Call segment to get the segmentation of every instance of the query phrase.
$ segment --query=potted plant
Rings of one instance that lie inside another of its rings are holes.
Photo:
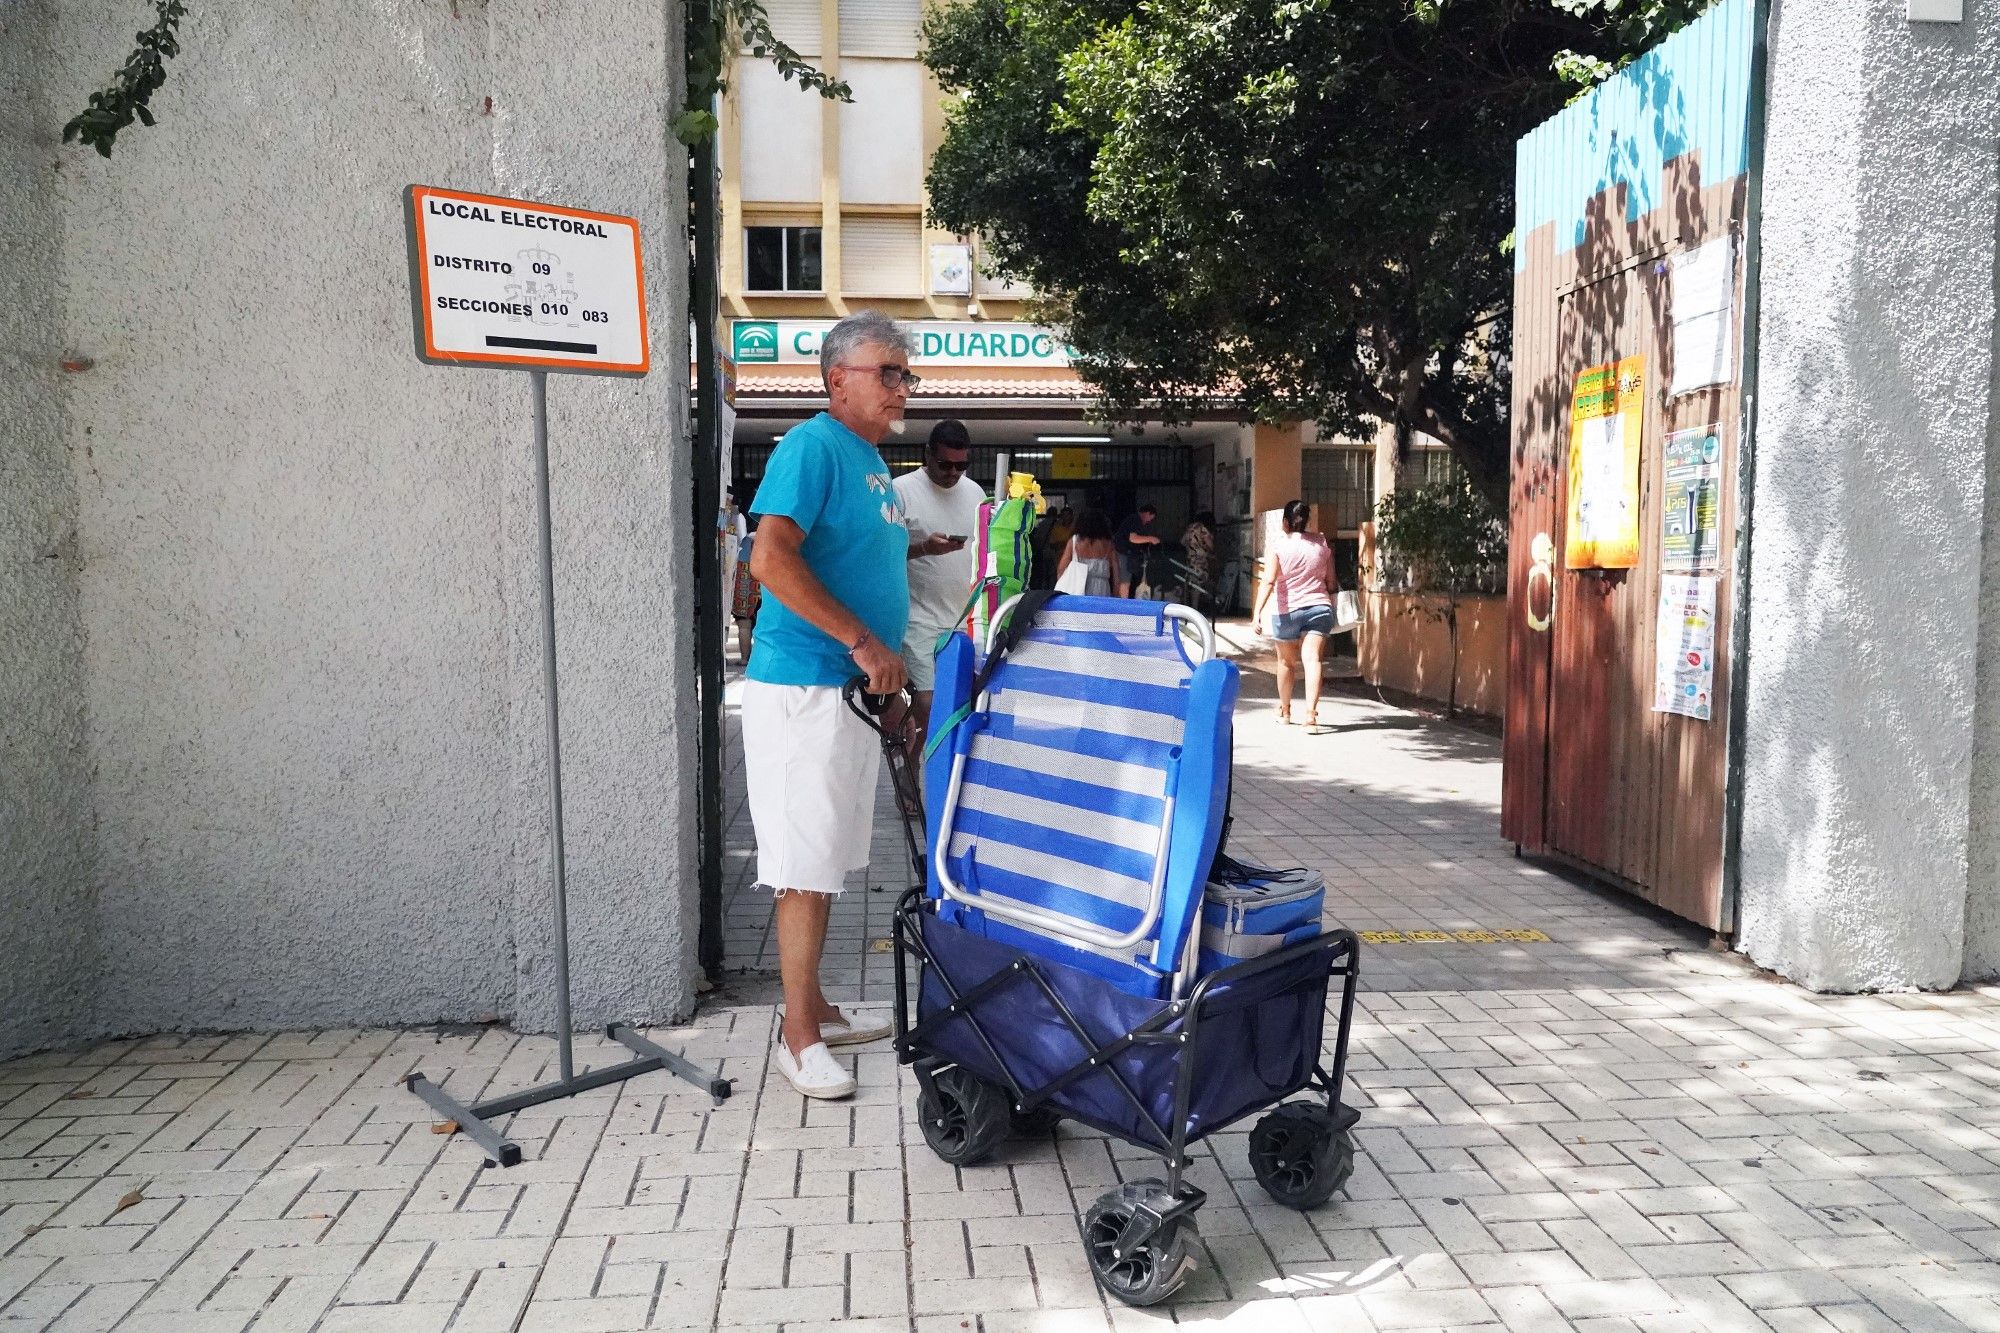
[[[1504,585],[1506,545],[1505,525],[1490,501],[1463,476],[1385,495],[1376,507],[1376,590],[1406,593],[1413,597],[1407,613],[1445,624],[1449,645],[1448,715],[1456,715],[1460,604],[1466,597],[1499,591]]]

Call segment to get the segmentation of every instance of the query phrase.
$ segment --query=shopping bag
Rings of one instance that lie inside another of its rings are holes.
[[[1350,590],[1338,591],[1335,597],[1333,634],[1356,630],[1362,622],[1363,617],[1359,594]]]
[[[1058,593],[1081,595],[1087,592],[1090,570],[1087,562],[1075,556],[1072,543],[1071,552],[1071,562],[1055,580],[1053,590]]]

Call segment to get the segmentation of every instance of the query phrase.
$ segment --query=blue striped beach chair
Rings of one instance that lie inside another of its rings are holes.
[[[961,1166],[984,1156],[1012,1131],[1071,1119],[1159,1153],[1167,1179],[1130,1182],[1100,1198],[1085,1218],[1085,1246],[1098,1281],[1121,1301],[1142,1306],[1168,1298],[1191,1272],[1200,1190],[1183,1179],[1189,1143],[1267,1108],[1251,1134],[1251,1164],[1272,1198],[1303,1210],[1325,1202],[1352,1171],[1354,1110],[1340,1102],[1359,951],[1353,932],[1317,926],[1319,896],[1301,897],[1291,882],[1219,856],[1228,816],[1236,665],[1216,658],[1213,628],[1193,609],[1155,602],[1030,593],[1001,608],[983,646],[957,634],[939,656],[924,779],[926,881],[904,895],[895,914],[898,1057],[916,1067],[924,1137],[941,1158]],[[1329,982],[1342,978],[1331,1070],[1321,1064]],[[1272,911],[1244,908],[1244,893],[1286,897],[1281,930]]]
[[[1231,723],[1238,682],[1235,664],[1213,659],[1213,630],[1192,611],[1159,603],[1063,596],[1047,603],[985,681],[983,697],[933,753],[926,776],[931,798],[931,888],[943,918],[980,934],[1083,969],[1132,994],[1153,997],[1193,980],[1183,958],[1223,826],[1229,787]],[[939,659],[939,695],[956,715],[972,686],[972,644],[960,639]]]

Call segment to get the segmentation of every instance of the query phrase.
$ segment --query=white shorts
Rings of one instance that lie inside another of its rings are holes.
[[[781,685],[745,680],[742,693],[741,722],[749,805],[758,851],[758,883],[770,888],[839,893],[847,872],[868,867],[880,762],[879,736],[847,708],[838,687]]]
[[[907,630],[900,654],[908,676],[908,689],[929,692],[934,690],[935,664],[935,651],[938,639],[957,626],[922,626],[912,623]]]

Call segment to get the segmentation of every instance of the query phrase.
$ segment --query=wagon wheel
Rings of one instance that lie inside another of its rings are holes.
[[[948,1066],[924,1081],[918,1105],[923,1137],[939,1158],[955,1166],[971,1165],[989,1155],[1009,1135],[1011,1120],[1008,1098],[1001,1089],[969,1073],[961,1066]]]
[[[1088,1262],[1100,1286],[1123,1303],[1134,1306],[1151,1306],[1169,1298],[1182,1286],[1196,1264],[1191,1242],[1199,1235],[1192,1216],[1178,1217],[1121,1256],[1117,1252],[1119,1241],[1143,1201],[1157,1199],[1163,1188],[1157,1180],[1129,1183],[1101,1196],[1085,1216],[1083,1230]]]
[[[1322,1204],[1350,1178],[1354,1167],[1354,1144],[1350,1133],[1337,1127],[1333,1113],[1317,1103],[1293,1102],[1278,1106],[1258,1121],[1249,1138],[1249,1160],[1259,1183],[1276,1203],[1303,1211]]]

